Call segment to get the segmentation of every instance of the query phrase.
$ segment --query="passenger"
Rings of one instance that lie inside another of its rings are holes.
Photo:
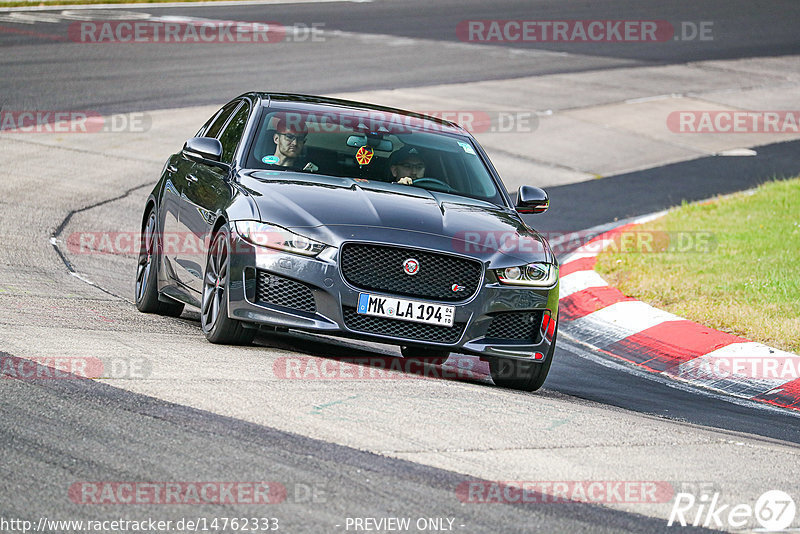
[[[319,168],[312,163],[303,161],[304,149],[308,133],[308,129],[305,122],[296,121],[290,124],[284,118],[280,118],[276,127],[276,132],[273,137],[276,147],[273,159],[277,158],[273,164],[288,168],[294,170],[300,170],[314,172]]]
[[[425,163],[420,150],[411,146],[407,145],[393,153],[390,159],[390,170],[392,177],[396,183],[411,185],[415,179],[421,178],[425,176]]]

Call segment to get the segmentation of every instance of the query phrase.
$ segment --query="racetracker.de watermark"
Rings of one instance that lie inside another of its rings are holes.
[[[68,497],[74,504],[89,505],[113,505],[117,504],[150,505],[250,504],[254,505],[277,504],[285,501],[287,497],[287,489],[282,483],[271,481],[182,481],[155,482],[88,481],[73,483],[68,490]]]
[[[633,504],[666,503],[670,502],[675,492],[672,484],[665,481],[582,481],[466,481],[459,484],[456,489],[456,496],[463,503],[477,504],[496,503],[514,504],[575,503],[626,503]]]
[[[666,123],[669,130],[674,133],[699,133],[732,134],[741,133],[794,134],[800,133],[800,111],[791,111],[783,110],[779,111],[713,110],[685,110],[671,112],[667,117]]]
[[[604,251],[626,253],[712,253],[718,244],[714,233],[709,231],[655,231],[636,229],[616,232],[603,239],[598,239],[602,233],[589,231],[571,232],[544,232],[539,234],[549,242],[553,251],[557,255],[570,252],[579,247],[585,252],[599,252]],[[461,253],[491,253],[497,251],[508,253],[542,253],[544,245],[542,241],[533,234],[526,235],[511,231],[495,231],[469,230],[456,233],[452,241],[453,251]]]
[[[470,380],[485,378],[485,374],[475,369],[476,360],[467,358],[459,359],[455,366],[445,365],[434,365],[428,362],[391,356],[380,356],[334,359],[297,356],[277,358],[273,365],[273,373],[278,379],[301,380],[386,380],[431,379]]]
[[[123,113],[104,116],[100,112],[81,110],[9,110],[0,112],[0,133],[27,134],[86,134],[109,133],[143,133],[150,130],[152,123],[152,119],[150,115],[144,112]]]
[[[721,380],[771,380],[785,382],[800,379],[800,356],[794,355],[755,356],[743,355],[727,356],[719,355],[697,358],[684,363],[672,369],[668,369],[665,373],[677,376],[683,379],[716,381]]]
[[[107,358],[75,356],[48,356],[23,358],[9,355],[0,355],[0,376],[4,379],[32,380],[75,379],[96,379],[100,378],[135,379],[149,378],[152,374],[152,362],[146,357],[116,357]]]
[[[503,111],[475,110],[424,110],[419,113],[458,124],[471,134],[492,133],[532,133],[538,128],[539,120],[537,113],[533,111],[513,111],[509,110]]]
[[[126,255],[137,255],[141,252],[142,236],[139,232],[123,231],[81,231],[72,233],[67,236],[66,243],[68,252],[72,254]],[[158,250],[159,254],[170,256],[179,255],[206,255],[211,244],[210,235],[203,236],[190,232],[160,232],[158,236]],[[255,245],[259,245],[258,250],[263,252],[276,251],[286,239],[286,233],[265,231],[263,232],[251,232],[248,236],[248,240]],[[236,241],[236,246],[232,247],[231,253],[249,255],[253,254],[253,247]]]
[[[368,110],[350,110],[342,112],[282,112],[275,115],[274,122],[280,121],[289,131],[307,132],[311,136],[322,134],[330,134],[341,135],[342,129],[365,133],[390,134],[409,134],[420,130],[437,131],[452,131],[452,126],[448,123],[454,123],[473,134],[488,133],[531,133],[538,128],[539,120],[537,112],[529,110],[498,110],[476,109],[452,110],[430,109],[428,110],[416,110],[410,114],[405,114]],[[472,147],[467,146],[461,147],[470,154],[474,153]]]
[[[714,39],[713,30],[713,21],[683,21],[676,24],[665,20],[505,20],[463,20],[456,26],[456,34],[461,41],[474,43],[478,42],[583,43],[655,43],[671,41],[710,41]]]
[[[288,26],[275,21],[251,22],[200,19],[199,20],[137,20],[81,21],[70,24],[68,31],[68,40],[79,43],[102,44],[241,44],[272,44],[284,42],[324,42],[324,23],[297,23]]]

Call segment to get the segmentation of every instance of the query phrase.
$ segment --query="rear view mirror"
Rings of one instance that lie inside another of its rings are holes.
[[[196,137],[187,140],[183,148],[182,152],[188,159],[202,163],[215,162],[219,162],[222,154],[222,145],[218,139],[205,137]]]
[[[350,135],[347,140],[347,145],[353,147],[359,147],[367,145],[377,151],[390,152],[393,150],[393,143],[389,140],[371,136],[363,135]]]
[[[519,187],[516,208],[518,213],[534,214],[546,212],[549,207],[549,199],[548,195],[543,189],[536,187],[526,185]]]

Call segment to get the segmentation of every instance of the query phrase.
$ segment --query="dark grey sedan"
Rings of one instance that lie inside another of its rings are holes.
[[[403,357],[437,364],[453,352],[476,355],[488,361],[495,384],[531,391],[540,388],[547,376],[554,352],[558,319],[558,264],[546,240],[522,220],[521,213],[542,213],[550,202],[542,189],[523,185],[514,204],[482,148],[470,134],[456,124],[419,114],[355,102],[293,94],[248,93],[223,106],[167,163],[145,206],[135,292],[138,310],[178,316],[186,304],[200,309],[202,331],[212,343],[243,344],[251,342],[260,327],[307,331],[365,339],[401,346]]]

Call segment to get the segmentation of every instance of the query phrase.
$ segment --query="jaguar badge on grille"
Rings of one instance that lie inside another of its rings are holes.
[[[415,275],[419,270],[419,263],[416,259],[410,258],[403,261],[403,269],[406,274],[411,275]]]
[[[466,288],[465,286],[457,284],[453,284],[450,289],[454,292],[461,292],[465,290]]]

